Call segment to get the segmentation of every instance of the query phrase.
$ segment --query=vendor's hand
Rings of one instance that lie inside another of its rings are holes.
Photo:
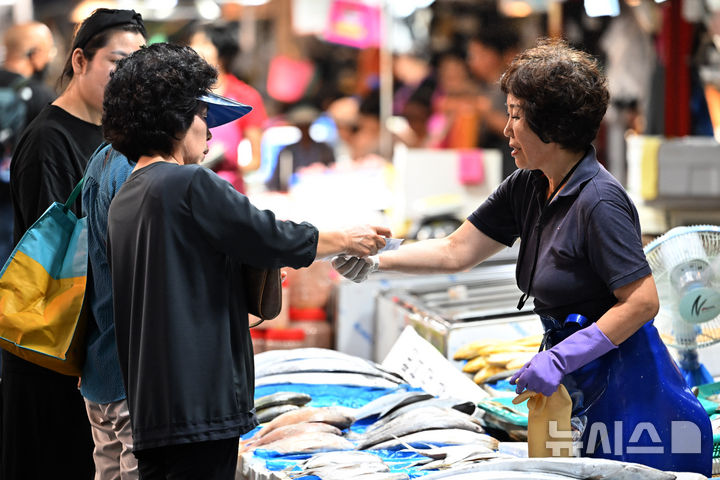
[[[525,389],[532,390],[549,397],[556,391],[564,376],[617,348],[600,329],[596,322],[591,325],[574,333],[550,349],[538,353],[527,363],[510,379],[510,384],[517,384],[516,393],[520,393]]]
[[[373,272],[377,271],[379,266],[379,260],[377,256],[371,256],[362,258],[353,256],[341,255],[332,259],[332,265],[336,271],[351,281],[358,283],[363,282]]]
[[[391,237],[391,230],[385,227],[364,225],[347,228],[344,232],[347,238],[346,247],[344,253],[353,256],[364,257],[370,255],[375,255],[379,249],[385,246],[385,237]]]
[[[512,376],[509,382],[516,385],[516,393],[520,394],[526,389],[540,393],[546,396],[550,396],[556,391],[564,376],[563,369],[557,364],[557,360],[553,354],[552,350],[545,350],[537,354],[517,372]]]

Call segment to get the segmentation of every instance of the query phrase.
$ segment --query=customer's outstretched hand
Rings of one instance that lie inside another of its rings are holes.
[[[365,225],[360,225],[348,228],[344,230],[346,237],[346,246],[344,253],[350,256],[364,257],[370,255],[375,255],[379,250],[385,246],[385,237],[391,237],[391,230],[385,227]]]

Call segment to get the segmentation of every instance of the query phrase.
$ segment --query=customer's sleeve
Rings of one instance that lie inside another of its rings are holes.
[[[314,226],[306,222],[300,223],[277,220],[273,212],[259,209],[253,206],[246,196],[236,191],[230,184],[205,168],[197,168],[189,187],[189,203],[193,219],[214,248],[243,263],[260,267],[275,268],[286,266],[297,268],[308,266],[315,258],[318,240],[318,231]]]

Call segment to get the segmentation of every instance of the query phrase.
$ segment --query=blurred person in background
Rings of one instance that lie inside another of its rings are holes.
[[[430,121],[433,115],[432,106],[433,87],[432,83],[428,82],[420,85],[412,94],[404,104],[401,114],[405,120],[404,124],[400,124],[393,131],[397,138],[410,148],[427,148],[437,144],[439,140],[433,137],[430,128]]]
[[[261,163],[261,139],[267,116],[262,97],[257,90],[236,77],[232,70],[233,63],[240,50],[237,35],[237,28],[230,24],[216,22],[212,24],[202,24],[193,26],[188,45],[201,55],[204,59],[218,70],[218,80],[213,92],[218,94],[253,106],[253,110],[241,119],[215,128],[210,144],[210,152],[205,164],[229,182],[241,193],[245,193],[243,173],[257,170]],[[248,139],[251,149],[251,157],[243,167],[239,162],[247,159],[238,159],[238,146],[243,139]]]
[[[478,83],[479,90],[473,102],[477,118],[477,138],[474,146],[482,148],[489,148],[500,149],[503,155],[503,179],[516,169],[515,164],[503,132],[507,119],[505,104],[505,95],[500,87],[500,79],[509,64],[518,52],[520,42],[518,34],[510,24],[497,23],[491,26],[485,26],[469,41],[467,49],[467,63],[471,73]]]
[[[260,211],[227,182],[198,164],[208,152],[209,128],[240,117],[248,112],[247,106],[209,93],[218,72],[188,47],[161,43],[148,46],[120,62],[107,87],[102,130],[114,148],[137,164],[112,201],[108,215],[107,251],[111,274],[117,348],[130,411],[135,452],[141,479],[235,479],[239,437],[258,425],[253,406],[254,364],[242,270],[243,263],[261,268],[307,267],[313,260],[342,252],[360,255],[373,254],[384,245],[389,229],[366,226],[319,232],[312,224],[277,220],[271,210]]]
[[[320,114],[318,110],[311,106],[302,105],[294,108],[287,115],[288,122],[300,129],[301,137],[298,142],[286,146],[279,152],[276,165],[272,175],[267,184],[268,190],[286,192],[290,183],[292,175],[303,169],[315,166],[323,168],[333,165],[335,161],[334,152],[328,144],[315,141],[310,134],[310,127]]]
[[[375,163],[382,160],[380,156],[380,96],[379,89],[373,89],[361,99],[358,109],[358,114],[357,125],[351,137],[351,156],[355,164]]]
[[[4,37],[5,57],[2,69],[0,69],[0,86],[12,85],[16,80],[25,79],[23,84],[31,88],[29,92],[21,91],[21,97],[27,105],[26,116],[26,121],[28,125],[48,103],[55,99],[56,95],[54,91],[45,84],[47,71],[56,54],[56,49],[53,36],[47,25],[39,22],[28,22],[14,25],[7,30]]]
[[[10,196],[9,177],[10,160],[16,143],[22,131],[48,103],[55,99],[56,93],[44,83],[47,70],[56,53],[53,36],[50,30],[45,24],[38,22],[29,22],[13,25],[7,30],[3,38],[5,57],[0,73],[0,88],[11,89],[14,93],[14,99],[2,101],[3,107],[0,113],[0,121],[3,130],[0,134],[0,146],[2,153],[0,160],[0,266],[4,264],[13,248],[13,214]],[[17,114],[18,119],[12,118]]]
[[[336,99],[328,105],[326,112],[333,121],[337,130],[337,139],[334,146],[334,156],[338,165],[350,165],[352,161],[352,150],[351,148],[353,136],[357,130],[359,111],[359,100],[351,96],[347,96]]]
[[[400,115],[404,110],[405,106],[416,90],[424,86],[429,86],[434,89],[435,79],[429,63],[425,58],[424,54],[418,51],[413,51],[396,55],[393,60],[393,71],[396,84],[393,96],[393,115]]]
[[[140,15],[131,10],[98,9],[81,23],[75,34],[60,80],[69,82],[60,96],[44,108],[22,134],[12,159],[10,185],[14,211],[14,237],[16,243],[52,202],[65,202],[73,189],[82,177],[88,160],[103,139],[101,127],[103,94],[110,74],[117,62],[145,44],[146,31]],[[69,477],[76,479],[89,479],[93,477],[93,435],[99,432],[95,427],[102,422],[102,411],[91,412],[90,403],[86,406],[78,389],[78,379],[43,368],[2,351],[2,452],[0,477],[4,479],[31,479]],[[81,211],[79,198],[72,210],[79,217]],[[93,419],[92,435],[88,417]]]
[[[476,147],[478,118],[472,100],[476,96],[477,90],[469,75],[468,68],[465,62],[464,55],[456,51],[452,50],[440,54],[438,59],[436,72],[437,82],[432,101],[433,113],[429,123],[430,134],[435,140],[431,147],[456,149],[461,148],[472,148]]]

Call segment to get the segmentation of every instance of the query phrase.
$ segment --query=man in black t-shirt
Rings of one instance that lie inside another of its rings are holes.
[[[48,26],[37,21],[15,25],[8,29],[4,36],[5,60],[0,72],[0,87],[10,87],[16,92],[18,101],[23,102],[25,109],[25,117],[8,139],[2,138],[3,158],[0,159],[0,265],[3,265],[12,250],[14,244],[12,236],[13,216],[9,185],[9,165],[14,146],[24,128],[37,116],[40,111],[56,97],[55,92],[42,82],[48,66],[55,54],[54,40]]]

